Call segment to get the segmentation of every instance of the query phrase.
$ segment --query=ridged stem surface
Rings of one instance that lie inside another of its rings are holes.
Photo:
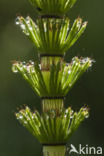
[[[57,65],[59,61],[61,65],[63,61],[63,57],[59,56],[42,56],[40,59],[41,66],[41,70],[47,70],[45,71],[50,70],[50,66],[53,64]]]
[[[56,110],[58,114],[59,113],[62,111],[62,110],[64,106],[64,99],[42,99],[42,108],[43,112],[51,111],[52,110]]]
[[[65,156],[66,148],[66,146],[44,146],[43,149],[43,155],[46,156]]]

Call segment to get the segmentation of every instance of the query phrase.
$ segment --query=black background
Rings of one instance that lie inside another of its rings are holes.
[[[33,109],[35,108],[40,109],[40,100],[33,92],[26,82],[17,74],[13,74],[11,70],[11,60],[23,60],[27,61],[30,60],[35,60],[36,52],[35,48],[32,44],[25,36],[15,24],[15,19],[17,15],[21,15],[25,16],[30,15],[34,20],[36,17],[36,13],[33,8],[28,2],[27,0],[0,0],[0,156],[27,156],[42,155],[42,148],[38,142],[26,129],[21,126],[15,118],[14,113],[18,110],[16,109],[26,103],[29,107]],[[69,141],[69,144],[72,143],[77,146],[81,143],[83,146],[87,144],[90,146],[102,146],[104,149],[104,0],[78,0],[78,1],[71,11],[68,14],[68,15],[72,22],[79,16],[83,18],[83,20],[88,20],[88,26],[83,36],[79,40],[68,52],[65,58],[67,62],[70,62],[71,58],[75,56],[88,56],[96,60],[96,62],[90,70],[84,74],[82,78],[75,85],[68,95],[65,102],[66,107],[71,106],[75,110],[79,110],[82,105],[87,104],[90,108],[90,118],[83,123],[78,130],[72,137]]]

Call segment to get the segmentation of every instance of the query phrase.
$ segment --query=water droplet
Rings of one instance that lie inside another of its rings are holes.
[[[19,21],[16,21],[16,25],[19,25],[20,24]]]
[[[72,114],[75,112],[72,110],[71,113]]]
[[[71,70],[68,70],[68,74],[72,73],[71,72]]]
[[[72,83],[70,83],[69,86],[70,88],[72,85]]]
[[[66,109],[65,113],[67,114],[68,113],[68,109]]]
[[[18,115],[17,117],[16,117],[18,121],[19,119]]]
[[[31,60],[28,62],[32,65],[34,65],[34,62]]]
[[[70,115],[70,119],[72,119],[74,115],[73,113],[75,112],[72,110]]]
[[[20,114],[19,119],[23,119],[23,116],[21,115]]]
[[[29,15],[26,19],[26,23],[29,24],[30,24],[30,22]]]
[[[33,29],[30,25],[29,28],[31,32]]]
[[[21,29],[25,30],[26,28],[24,24],[22,24],[20,25]]]
[[[39,64],[39,67],[41,71],[41,64]]]
[[[81,60],[82,65],[83,64],[87,63],[85,62],[90,62],[91,63],[90,59],[87,57]]]
[[[16,25],[19,25],[20,24],[19,17],[17,17],[15,21]]]
[[[39,30],[37,25],[36,24],[34,25],[36,30],[37,28]]]
[[[24,62],[26,61],[22,62],[21,66],[21,70],[24,68],[26,68],[26,62]]]
[[[22,67],[26,69],[26,65],[22,65],[24,66]]]
[[[47,28],[45,26],[44,28],[44,32],[47,32]]]
[[[27,121],[24,121],[24,124],[27,124]]]
[[[21,63],[24,65],[27,63],[24,61]]]
[[[71,115],[70,118],[71,120],[73,117],[73,115]]]
[[[80,29],[81,24],[79,21],[77,24],[78,29],[79,27]]]
[[[29,66],[26,66],[27,72],[30,72],[30,69],[31,65],[27,65]]]
[[[12,67],[12,71],[15,73],[19,72],[18,71],[17,67],[14,65]]]
[[[89,114],[87,114],[86,113],[85,118],[89,118]]]
[[[29,33],[27,32],[23,32],[28,36],[29,36]]]
[[[46,120],[49,120],[49,116],[47,114],[46,116]]]
[[[68,116],[65,114],[64,117],[65,118]]]
[[[31,120],[27,115],[27,120],[30,121]]]

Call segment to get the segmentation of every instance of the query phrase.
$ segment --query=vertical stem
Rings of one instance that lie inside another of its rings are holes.
[[[46,156],[65,156],[66,150],[66,146],[44,146],[43,149],[43,155]]]
[[[62,65],[63,59],[63,57],[61,56],[43,56],[40,58],[41,68],[43,70],[47,70],[45,71],[49,70],[51,65],[53,64],[57,65],[57,64],[59,61]]]
[[[49,98],[50,99],[46,98],[48,99],[42,99],[42,108],[43,112],[46,112],[52,110],[56,110],[57,113],[59,113],[63,110],[64,106],[64,99],[63,98],[61,99],[62,98],[59,99],[55,98],[57,99],[53,99]]]

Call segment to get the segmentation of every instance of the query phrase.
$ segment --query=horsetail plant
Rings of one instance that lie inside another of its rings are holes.
[[[79,126],[82,121],[86,118],[88,118],[89,114],[88,109],[87,107],[82,107],[78,113],[73,111],[70,107],[66,109],[64,109],[59,113],[58,114],[56,110],[52,110],[45,112],[44,111],[41,115],[38,111],[30,112],[32,111],[28,108],[30,107],[26,107],[26,108],[21,110],[17,113],[16,114],[17,119],[19,120],[21,124],[29,130],[32,135],[33,135],[43,144],[64,144],[68,141],[70,137]]]
[[[92,60],[89,58],[84,58],[78,59],[80,58],[77,57],[73,58],[71,63],[68,64],[64,63],[62,65],[60,70],[60,62],[56,65],[52,64],[49,70],[45,71],[42,71],[41,68],[41,63],[39,66],[38,64],[31,61],[29,63],[15,62],[13,65],[13,72],[19,72],[22,76],[31,86],[36,94],[41,97],[62,97],[66,96],[69,91],[80,77],[92,64]]]
[[[23,126],[27,128],[32,135],[36,137],[43,146],[43,152],[44,156],[65,156],[66,144],[70,138],[73,133],[74,133],[85,118],[88,118],[89,114],[88,107],[82,107],[78,112],[74,112],[70,107],[66,109],[64,106],[64,101],[65,97],[80,77],[92,66],[93,60],[89,58],[82,58],[74,57],[70,63],[66,63],[63,56],[65,55],[69,48],[71,48],[83,33],[85,30],[88,22],[82,22],[82,19],[78,17],[71,26],[69,18],[64,15],[70,10],[76,2],[78,0],[29,0],[38,12],[40,16],[37,20],[33,21],[29,16],[25,18],[21,16],[17,17],[16,24],[19,25],[23,32],[33,43],[37,49],[40,59],[40,63],[38,60],[37,62],[29,61],[28,63],[19,61],[15,61],[13,64],[12,69],[14,73],[20,73],[25,80],[29,83],[33,90],[41,99],[42,113],[39,113],[36,109],[33,113],[28,106],[16,113],[16,117]]]
[[[87,21],[83,23],[81,18],[77,18],[74,22],[71,28],[70,27],[70,20],[67,18],[60,19],[50,18],[41,18],[39,19],[34,23],[32,19],[28,16],[25,20],[23,17],[17,17],[16,24],[19,25],[25,35],[27,35],[29,38],[34,44],[38,50],[39,53],[41,54],[60,55],[64,55],[67,50],[75,43],[82,34],[84,31],[87,25]]]

